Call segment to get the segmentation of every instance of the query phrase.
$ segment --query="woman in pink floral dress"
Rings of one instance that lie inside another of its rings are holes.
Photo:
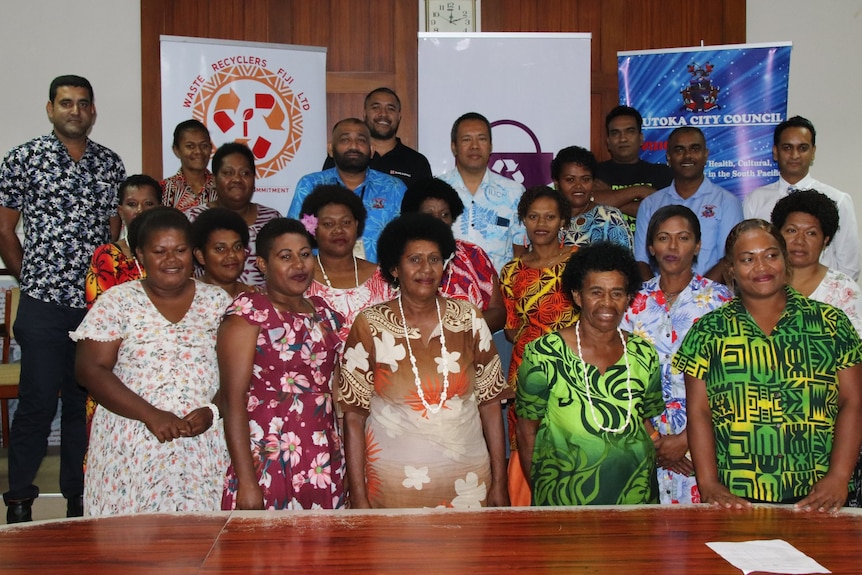
[[[312,238],[299,221],[280,218],[266,224],[257,237],[258,266],[266,278],[266,293],[240,293],[228,309],[218,337],[217,346],[227,441],[232,463],[228,470],[222,502],[222,509],[282,509],[341,508],[345,505],[343,449],[336,426],[331,392],[333,376],[342,344],[337,334],[344,318],[325,304],[320,298],[303,296],[313,278]]]

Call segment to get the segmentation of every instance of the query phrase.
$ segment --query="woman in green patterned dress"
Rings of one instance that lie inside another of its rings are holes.
[[[617,245],[601,242],[584,247],[570,258],[562,277],[563,287],[581,310],[580,319],[575,325],[543,336],[528,344],[519,370],[516,405],[518,418],[517,433],[520,462],[526,477],[530,478],[534,505],[588,505],[658,503],[655,451],[651,437],[655,432],[649,419],[663,411],[658,357],[653,347],[637,336],[622,332],[618,327],[623,315],[641,283],[637,265],[629,251]]]
[[[725,256],[729,275],[738,297],[700,318],[686,335],[673,361],[673,368],[685,374],[689,443],[702,502],[726,508],[749,508],[753,502],[793,504],[801,511],[833,512],[846,504],[849,482],[862,441],[862,342],[845,313],[835,307],[807,298],[788,285],[790,261],[785,240],[777,228],[764,220],[748,219],[734,226],[726,240]]]

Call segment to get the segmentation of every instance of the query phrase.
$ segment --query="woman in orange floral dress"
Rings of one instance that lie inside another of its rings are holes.
[[[578,320],[578,313],[569,295],[562,289],[561,276],[568,260],[577,247],[563,246],[559,240],[559,231],[568,227],[571,210],[567,199],[558,191],[544,185],[527,189],[519,202],[518,214],[525,227],[530,244],[528,252],[506,264],[500,272],[500,283],[506,310],[505,334],[513,344],[512,359],[508,374],[509,387],[515,390],[517,386],[517,377],[525,346],[538,337],[572,325]],[[524,477],[518,460],[515,436],[516,418],[514,408],[508,408],[509,438],[511,451],[508,474],[510,500],[513,506],[530,506],[530,485]]]
[[[506,481],[505,438],[500,400],[511,394],[505,385],[492,335],[479,309],[471,303],[438,295],[445,260],[453,254],[456,245],[449,225],[427,214],[409,214],[390,222],[379,237],[378,252],[381,269],[388,282],[401,288],[397,299],[369,307],[356,317],[346,343],[341,372],[341,403],[345,416],[345,443],[351,508],[453,507],[508,506]]]

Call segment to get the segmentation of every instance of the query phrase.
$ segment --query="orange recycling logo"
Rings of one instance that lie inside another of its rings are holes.
[[[235,65],[220,69],[202,85],[193,110],[193,117],[207,124],[215,141],[234,141],[248,145],[256,159],[256,177],[263,178],[275,175],[293,159],[301,145],[303,132],[303,109],[308,109],[308,102],[290,88],[293,78],[286,75],[276,74],[262,67],[251,65]]]

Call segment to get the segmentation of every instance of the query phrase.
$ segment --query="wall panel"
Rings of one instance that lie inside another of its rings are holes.
[[[416,144],[417,58],[418,0],[367,0],[360,2],[340,0],[141,0],[143,111],[143,165],[145,172],[162,175],[161,154],[161,131],[158,36],[164,34],[328,47],[327,67],[328,125],[340,118],[361,115],[363,95],[379,85],[391,86],[398,92],[405,107],[399,136],[408,144]],[[482,0],[482,31],[541,32],[592,32],[592,148],[602,160],[608,156],[604,147],[603,116],[617,101],[616,51],[699,45],[702,40],[709,45],[745,42],[745,0],[718,0],[708,3],[675,0]],[[548,78],[549,89],[553,89],[553,78]]]

